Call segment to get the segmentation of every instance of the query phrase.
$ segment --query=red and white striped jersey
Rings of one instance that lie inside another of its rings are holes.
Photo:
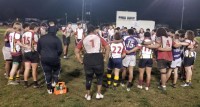
[[[122,58],[122,54],[125,53],[125,48],[123,44],[124,43],[111,43],[110,46],[111,51],[110,56],[112,58]]]
[[[105,46],[104,47],[109,44],[103,39],[103,38],[96,35],[89,35],[87,36],[82,40],[78,43],[77,47],[78,49],[82,49],[83,46],[87,54],[88,53],[101,53],[101,46]]]
[[[37,34],[33,33],[35,32],[27,31],[29,32],[25,32],[22,36],[22,43],[31,47],[36,51],[36,47],[33,46],[37,45],[38,39],[38,38]],[[33,50],[31,49],[24,48],[24,52],[30,52]]]
[[[184,50],[184,55],[187,57],[194,57],[195,55],[195,53],[190,51],[191,50],[186,48],[185,52]],[[195,41],[187,40],[189,39],[185,40],[185,42],[190,43],[188,44],[194,48],[192,49],[194,49],[196,42]]]
[[[142,46],[141,49],[140,54],[140,58],[147,59],[154,57],[153,56],[153,50],[149,48],[147,48],[144,46]],[[152,40],[148,39],[144,39],[144,42],[150,42]]]
[[[18,41],[21,41],[21,35],[19,33],[13,32],[9,34],[9,41],[11,50],[11,54],[14,55],[22,54],[21,53],[21,49],[20,45],[17,44]]]
[[[84,37],[84,30],[81,28],[77,28],[76,31],[77,39],[83,39]]]

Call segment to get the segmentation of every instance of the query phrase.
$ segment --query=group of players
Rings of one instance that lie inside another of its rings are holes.
[[[107,69],[107,83],[105,86],[108,88],[112,87],[115,91],[120,82],[122,87],[126,86],[126,90],[130,91],[133,84],[133,78],[134,68],[137,62],[137,57],[139,57],[138,68],[139,66],[139,78],[137,88],[142,89],[145,85],[145,90],[149,90],[151,77],[151,73],[153,65],[155,62],[160,72],[160,80],[158,88],[165,91],[167,81],[170,79],[172,72],[174,76],[173,79],[172,87],[176,88],[177,81],[179,72],[181,75],[181,77],[185,78],[185,83],[180,86],[187,87],[192,85],[192,79],[193,67],[196,56],[195,50],[198,46],[198,42],[195,38],[194,32],[190,30],[186,31],[180,30],[175,32],[166,28],[160,28],[152,30],[148,29],[145,31],[141,28],[139,32],[134,28],[129,29],[125,28],[114,28],[110,25],[109,28],[105,27],[102,31],[97,27],[93,33],[90,28],[90,34],[79,43],[75,51],[77,58],[79,62],[84,64],[86,66],[84,67],[86,74],[86,88],[88,92],[85,96],[86,100],[91,100],[90,88],[93,75],[95,74],[97,78],[97,92],[96,99],[103,98],[103,96],[100,91],[102,83],[102,69],[94,68],[102,64],[101,63],[97,64],[97,62],[101,62],[98,58],[99,56],[102,60],[101,56],[94,55],[98,53],[104,52],[104,49],[98,47],[100,43],[104,48],[107,48],[105,41],[108,43],[110,49],[109,52],[109,57]],[[83,46],[84,49],[89,58],[85,58],[82,61],[78,54],[81,50]],[[105,60],[106,58],[108,49],[105,49]],[[120,71],[122,71],[122,77],[120,80]],[[146,71],[146,79],[144,79],[144,74]],[[128,79],[126,83],[126,75]],[[92,39],[96,37],[96,40]],[[93,63],[87,63],[91,61]],[[97,35],[98,37],[93,36]],[[100,39],[104,38],[104,40]],[[143,81],[146,80],[146,82]]]
[[[114,28],[113,26],[105,27],[101,31],[99,27],[91,29],[87,29],[87,34],[85,29],[82,28],[82,24],[78,23],[76,30],[72,29],[72,24],[70,23],[66,26],[61,29],[64,48],[63,53],[64,54],[63,58],[68,58],[68,50],[70,42],[70,37],[75,36],[75,43],[76,47],[79,51],[75,52],[79,62],[85,65],[89,63],[93,64],[99,61],[96,60],[99,58],[104,59],[101,55],[96,59],[95,58],[96,54],[95,53],[94,58],[96,61],[89,61],[93,57],[89,56],[90,52],[99,53],[105,53],[105,61],[107,60],[106,56],[109,56],[108,60],[107,73],[107,80],[106,87],[113,87],[114,90],[120,83],[124,88],[126,84],[126,90],[130,91],[133,84],[133,78],[134,68],[137,62],[137,56],[139,57],[139,61],[138,65],[139,69],[139,78],[137,87],[142,89],[144,84],[145,83],[145,90],[149,90],[150,84],[152,67],[154,62],[157,63],[157,67],[160,71],[160,75],[161,75],[159,88],[166,91],[166,83],[169,79],[173,71],[174,77],[172,87],[176,87],[178,76],[178,71],[182,71],[182,74],[186,77],[186,82],[182,86],[184,87],[191,86],[192,74],[194,62],[196,55],[195,49],[196,49],[198,45],[198,41],[195,39],[195,35],[193,31],[189,30],[185,32],[181,31],[174,32],[173,30],[169,30],[165,28],[161,28],[152,30],[148,29],[145,31],[141,28],[139,32],[134,28],[128,29],[125,27],[121,28]],[[32,75],[34,83],[34,88],[40,87],[37,81],[37,70],[40,59],[37,50],[37,44],[38,40],[41,36],[46,34],[45,27],[39,25],[35,23],[27,24],[22,25],[21,23],[17,22],[13,24],[13,27],[8,29],[5,34],[5,44],[3,50],[4,60],[6,61],[5,66],[6,73],[5,74],[6,78],[8,78],[8,85],[18,85],[19,83],[20,72],[24,74],[24,86],[29,88],[28,80],[29,72],[32,68]],[[91,81],[94,75],[86,75],[86,89],[90,91]],[[88,63],[86,59],[85,62],[81,61],[81,57],[79,57],[78,53],[85,54],[84,58],[89,58]],[[102,81],[103,75],[98,75],[95,71],[100,86],[102,85]],[[97,87],[99,91],[99,94],[97,94],[97,98],[104,98],[100,91],[101,87]],[[87,100],[92,99],[89,92],[85,96]],[[86,66],[84,70],[93,69],[93,66],[87,67]],[[122,71],[122,77],[123,78],[119,79],[120,71]],[[144,80],[144,74],[146,71],[146,83]],[[80,51],[82,48],[86,50],[84,51],[86,52]],[[128,81],[126,83],[126,76],[128,77]],[[100,44],[97,48],[96,44]],[[52,25],[55,23],[50,23]]]
[[[7,29],[4,36],[4,40],[5,44],[2,50],[4,56],[5,64],[5,68],[6,74],[5,72],[5,77],[8,78],[8,85],[18,85],[20,81],[20,73],[23,73],[24,75],[24,86],[27,87],[29,86],[28,81],[30,70],[32,70],[32,75],[34,83],[34,88],[38,88],[39,86],[38,82],[37,81],[37,71],[39,60],[39,55],[37,52],[37,42],[40,36],[43,35],[44,31],[44,27],[40,27],[38,24],[34,23],[29,24],[27,23],[23,24],[19,22],[15,22],[12,27]],[[38,32],[41,31],[41,33]]]

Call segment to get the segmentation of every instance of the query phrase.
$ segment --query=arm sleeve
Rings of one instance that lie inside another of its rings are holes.
[[[63,51],[62,47],[62,43],[60,39],[58,37],[57,46],[58,55],[61,56],[61,55]]]

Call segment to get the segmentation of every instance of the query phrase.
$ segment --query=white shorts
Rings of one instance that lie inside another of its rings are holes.
[[[182,59],[180,58],[178,59],[177,59],[173,61],[172,60],[171,67],[172,68],[181,67],[182,61]]]
[[[2,49],[3,54],[4,58],[4,60],[12,60],[11,49],[9,47],[5,47],[5,45]]]
[[[125,55],[127,56],[123,59],[122,63],[124,67],[135,66],[136,66],[136,56],[134,55]]]

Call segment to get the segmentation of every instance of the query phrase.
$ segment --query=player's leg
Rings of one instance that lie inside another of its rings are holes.
[[[134,66],[129,66],[128,69],[129,74],[128,78],[127,91],[130,91],[130,89],[132,85],[133,76],[133,72]]]
[[[148,59],[146,66],[146,76],[147,74],[146,81],[146,85],[145,90],[149,90],[151,78],[151,73],[153,65],[153,59]]]
[[[170,79],[172,71],[175,69],[173,68],[169,68],[167,72],[167,78],[166,76],[167,81]]]
[[[145,90],[148,90],[150,86],[151,76],[152,67],[146,67],[146,76],[147,74],[146,81],[146,85]]]
[[[53,90],[51,83],[52,81],[52,70],[53,70],[51,66],[52,65],[50,65],[46,62],[41,61],[42,68],[44,73],[46,85],[47,85],[47,92],[50,94],[52,94]]]
[[[4,77],[8,78],[9,76],[10,71],[12,66],[12,60],[6,60],[5,65],[6,76]]]
[[[120,69],[116,68],[114,70],[114,79],[113,84],[115,88],[116,88],[119,82],[119,75]]]
[[[94,73],[94,71],[91,66],[86,66],[85,64],[84,68],[86,77],[86,85],[85,83],[87,94],[85,96],[86,100],[91,100],[91,87]],[[102,87],[98,87],[98,89],[100,88]]]
[[[160,71],[161,79],[159,88],[163,89],[161,90],[166,90],[166,86],[167,76],[167,69],[166,71],[167,65],[166,60],[158,60],[158,64],[157,62],[158,65],[157,65]]]
[[[59,81],[59,77],[61,69],[61,67],[60,62],[57,62],[53,68],[53,80],[55,83],[56,85]]]
[[[26,61],[28,62],[24,62],[25,66],[24,77],[24,87],[28,87],[28,79],[31,67],[31,62],[30,62]]]
[[[176,84],[178,79],[178,68],[177,66],[174,70],[174,78],[172,87],[175,88],[176,88]]]
[[[97,99],[101,99],[105,97],[103,96],[101,91],[102,89],[103,76],[104,70],[104,65],[102,64],[95,67],[95,74],[97,78],[97,92],[96,97]]]
[[[113,62],[111,58],[110,58],[108,62],[107,75],[106,74],[107,78],[107,86],[105,87],[109,88],[111,86],[112,78],[112,74]]]
[[[37,52],[33,52],[32,55],[32,60],[31,58],[32,62],[31,60],[32,64],[31,62],[32,69],[32,73],[34,84],[34,88],[39,88],[39,85],[37,81],[37,76],[38,76],[37,72],[39,59],[39,54]]]
[[[142,87],[143,83],[143,78],[145,70],[145,67],[146,61],[142,59],[140,59],[139,62],[138,67],[139,65],[139,82],[137,87],[141,89],[144,87]]]
[[[34,84],[34,88],[38,88],[39,86],[38,82],[37,81],[37,76],[38,74],[37,73],[38,63],[31,63],[32,69],[32,73]]]
[[[121,86],[124,87],[125,85],[125,78],[127,73],[127,69],[128,68],[124,67],[122,69],[122,75]]]
[[[16,73],[19,67],[21,60],[21,56],[13,56],[13,64],[11,69],[9,78],[8,85],[16,85],[20,84],[14,81],[14,76]]]

